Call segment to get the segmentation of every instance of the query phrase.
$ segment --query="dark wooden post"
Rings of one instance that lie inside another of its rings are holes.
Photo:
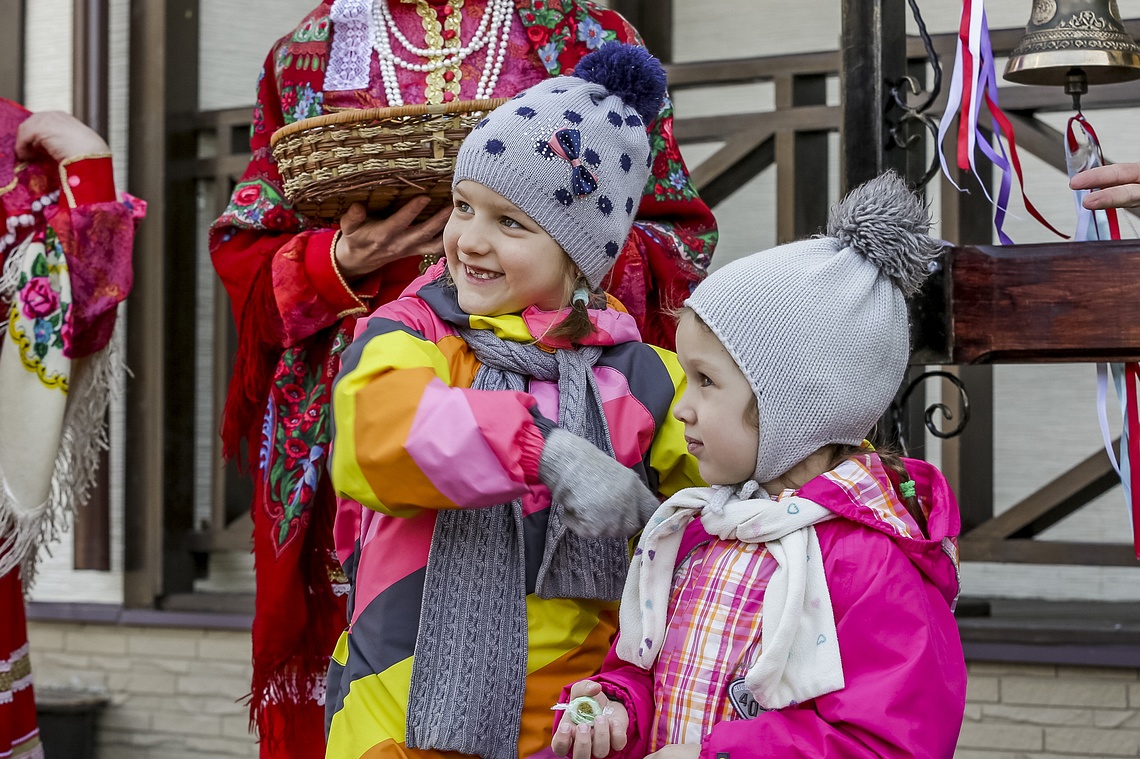
[[[993,368],[986,365],[962,365],[951,368],[964,383],[970,402],[970,420],[961,435],[943,441],[942,468],[959,500],[963,534],[993,516]],[[956,182],[968,191],[960,193],[943,178],[941,211],[943,238],[959,245],[991,243],[993,234],[993,211],[976,177],[970,173],[957,171]],[[988,185],[992,185],[992,164],[983,161],[978,168],[979,177]],[[952,409],[957,406],[956,398],[946,398]]]
[[[663,62],[671,62],[673,52],[673,0],[612,0],[610,7],[620,13],[637,29],[645,43],[648,50]]]
[[[925,172],[925,135],[920,125],[901,126],[898,118],[902,112],[897,104],[893,104],[891,91],[908,73],[921,83],[925,78],[925,65],[908,66],[906,34],[906,0],[844,0],[842,12],[841,61],[842,120],[841,129],[842,160],[841,165],[841,194],[891,168],[915,185]],[[925,387],[918,387],[911,394],[902,420],[911,455],[921,457],[925,432],[923,421],[926,402]],[[903,132],[898,138],[904,142],[912,136],[918,139],[908,149],[891,144],[890,133],[892,123]],[[925,371],[923,366],[915,366],[908,372],[907,381]],[[895,436],[885,418],[879,425],[889,430],[883,437],[887,441]]]
[[[108,93],[109,41],[108,30],[109,9],[107,0],[76,0],[73,4],[73,41],[72,114],[109,141]],[[100,456],[99,467],[89,501],[76,515],[73,527],[73,565],[76,569],[109,571],[111,567],[110,525],[109,458],[105,450]]]
[[[842,118],[841,135],[842,146],[841,188],[844,192],[876,176],[886,169],[893,168],[906,175],[906,152],[901,150],[886,151],[887,131],[886,114],[890,83],[899,81],[907,71],[906,48],[906,0],[844,0],[842,8],[841,63]]]
[[[25,0],[0,0],[0,19],[5,20],[0,26],[0,96],[18,102],[23,102],[24,61]]]
[[[194,568],[184,540],[192,527],[192,426],[193,398],[185,386],[192,383],[194,304],[194,238],[169,234],[176,223],[192,229],[196,206],[192,179],[173,181],[169,162],[195,157],[194,134],[186,131],[198,104],[198,57],[199,17],[197,0],[131,0],[130,133],[130,190],[149,201],[148,216],[136,234],[135,281],[128,308],[128,361],[134,375],[128,386],[124,602],[130,606],[151,606],[163,594],[191,590]]]
[[[826,225],[829,203],[828,191],[829,159],[828,130],[798,131],[787,129],[776,134],[777,202],[777,242],[782,243],[820,232]],[[775,79],[777,109],[814,105],[826,105],[826,76],[821,74],[806,75],[784,75]]]

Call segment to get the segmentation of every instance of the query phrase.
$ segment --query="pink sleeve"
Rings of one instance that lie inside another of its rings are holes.
[[[944,759],[953,755],[965,708],[966,670],[957,626],[944,599],[889,537],[838,519],[818,528],[835,613],[846,684],[841,690],[777,712],[765,713],[754,719],[720,722],[704,739],[700,759],[741,759],[755,755],[757,746],[765,746],[764,754],[786,758],[827,756],[831,759],[902,759],[912,757]]]
[[[649,743],[649,732],[653,725],[654,710],[652,674],[648,671],[619,659],[616,653],[616,644],[620,634],[615,639],[598,675],[591,679],[600,683],[606,696],[623,704],[629,713],[628,740],[626,747],[621,751],[612,752],[607,759],[639,759],[648,753]],[[566,685],[559,700],[564,703],[568,702],[571,685]],[[554,727],[555,732],[564,712],[558,711],[555,716]]]

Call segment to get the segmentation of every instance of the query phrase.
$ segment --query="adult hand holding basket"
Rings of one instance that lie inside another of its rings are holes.
[[[328,223],[337,221],[353,203],[361,203],[370,215],[380,215],[422,194],[430,199],[417,215],[422,221],[450,203],[451,180],[460,144],[486,113],[505,102],[505,98],[437,104],[342,111],[295,122],[280,129],[271,137],[271,145],[287,198],[300,215]]]

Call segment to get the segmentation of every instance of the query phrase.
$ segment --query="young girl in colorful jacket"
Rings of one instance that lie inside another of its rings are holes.
[[[684,380],[674,355],[642,343],[632,318],[597,289],[628,234],[648,172],[650,149],[646,128],[664,98],[664,70],[643,49],[611,44],[581,61],[575,75],[542,82],[489,115],[463,143],[453,182],[454,208],[444,234],[445,259],[358,326],[334,387],[333,483],[342,501],[336,524],[338,549],[352,585],[349,626],[334,652],[327,697],[330,757],[442,756],[444,751],[501,759],[531,755],[550,744],[550,709],[564,682],[596,673],[616,631],[616,610],[629,560],[629,539],[659,505],[658,497],[700,482],[695,459],[685,451],[681,423],[668,414]],[[564,519],[586,504],[604,504],[625,519],[608,539],[583,539],[567,531]]]
[[[893,399],[906,369],[909,351],[906,297],[917,289],[937,251],[923,206],[896,175],[885,175],[857,189],[833,210],[827,235],[767,250],[726,266],[696,288],[680,318],[677,343],[688,386],[674,410],[708,487],[685,490],[665,502],[649,521],[639,541],[622,599],[619,637],[598,677],[576,683],[563,695],[580,724],[562,716],[551,745],[557,755],[721,759],[753,757],[952,757],[964,714],[966,671],[952,609],[959,590],[956,545],[960,525],[956,503],[942,475],[928,463],[880,454],[863,441]],[[607,512],[584,512],[571,527],[586,534],[612,530]],[[600,712],[592,724],[579,716],[583,704]]]

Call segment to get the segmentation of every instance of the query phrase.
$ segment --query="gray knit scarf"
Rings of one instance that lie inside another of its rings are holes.
[[[429,555],[412,672],[408,709],[406,743],[409,748],[452,750],[489,759],[517,759],[527,669],[528,643],[524,525],[521,500],[488,508],[438,511]],[[527,378],[558,382],[559,398],[558,425],[613,455],[613,447],[592,368],[603,351],[595,346],[549,353],[530,345],[500,339],[490,330],[459,329],[461,335],[481,362],[472,389],[527,391]],[[620,599],[630,556],[628,542],[620,539],[589,540],[568,532],[561,519],[561,505],[551,504],[535,589],[540,598]]]

